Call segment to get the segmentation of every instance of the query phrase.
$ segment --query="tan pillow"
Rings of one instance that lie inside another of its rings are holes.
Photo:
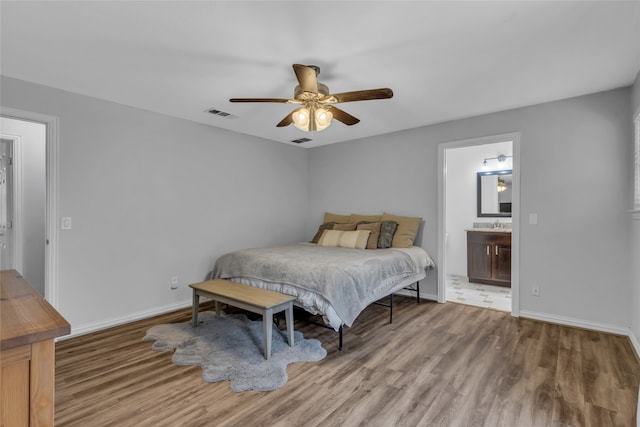
[[[333,230],[324,230],[320,238],[317,243],[318,246],[338,246],[339,241],[343,231]]]
[[[366,249],[377,249],[378,244],[378,240],[380,233],[380,229],[383,222],[374,222],[372,223],[364,224],[360,224],[357,226],[357,230],[370,230],[370,233],[367,244]]]
[[[325,230],[318,242],[318,246],[335,246],[347,248],[365,249],[366,248],[370,232],[369,230],[339,231],[341,230]]]
[[[340,215],[327,212],[325,212],[324,217],[323,223],[333,222],[338,223],[349,223],[350,221],[350,216],[348,215]]]
[[[353,231],[344,231],[340,239],[339,244],[340,247],[361,249],[365,249],[367,247],[368,239],[370,234],[370,230],[355,230]]]
[[[356,223],[364,221],[371,222],[379,222],[381,219],[381,215],[366,215],[354,214],[352,213],[349,218],[349,222],[353,223],[355,222]]]
[[[422,221],[422,218],[414,217],[409,217],[392,215],[385,212],[382,216],[381,221],[394,221],[399,224],[393,237],[392,247],[401,248],[407,248],[413,246],[419,227]]]
[[[357,224],[358,223],[341,223],[339,224],[334,224],[333,229],[332,227],[333,230],[350,231],[356,230]]]

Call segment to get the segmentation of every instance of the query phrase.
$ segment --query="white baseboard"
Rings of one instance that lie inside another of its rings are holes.
[[[405,290],[404,289],[397,292],[396,293],[396,294],[410,297],[415,297],[416,296],[415,291]],[[437,295],[433,294],[426,294],[421,292],[420,294],[420,298],[430,300],[437,301]]]
[[[520,310],[520,317],[543,321],[545,322],[558,324],[567,326],[571,326],[585,329],[627,336],[630,336],[630,332],[629,328],[578,319],[566,317],[526,310]]]
[[[63,337],[59,337],[58,340],[62,340],[90,333],[159,315],[175,311],[189,307],[192,305],[191,299],[142,311],[125,316],[92,323],[79,326],[73,326],[70,334]],[[640,359],[640,342],[630,329],[616,326],[549,314],[526,310],[520,310],[520,317],[580,328],[628,336],[636,354]],[[437,301],[437,295],[420,293],[421,299]],[[397,294],[410,297],[415,297],[415,293],[407,290],[401,290]]]
[[[192,299],[183,301],[142,311],[125,316],[87,324],[79,326],[72,326],[70,334],[59,338],[58,340],[62,340],[90,333],[136,321],[186,308],[192,306]]]
[[[167,313],[190,307],[192,304],[192,299],[187,300],[135,313],[125,316],[91,323],[79,326],[72,326],[70,334],[59,338],[56,340],[63,340],[82,335],[91,333],[132,322]],[[437,301],[437,295],[421,293],[421,298],[431,300]],[[415,297],[415,293],[407,290],[401,290],[398,294],[411,297]],[[201,298],[201,301],[206,301],[206,299]]]

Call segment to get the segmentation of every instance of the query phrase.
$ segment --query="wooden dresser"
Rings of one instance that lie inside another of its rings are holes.
[[[0,274],[0,426],[14,427],[29,426],[54,426],[55,351],[54,338],[70,334],[70,325],[16,270],[2,270]]]
[[[485,231],[467,230],[467,274],[469,278],[469,282],[476,283],[488,284],[511,287],[511,232],[503,231]]]

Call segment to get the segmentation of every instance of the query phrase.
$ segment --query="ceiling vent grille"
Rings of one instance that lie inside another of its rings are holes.
[[[234,116],[230,113],[216,109],[212,108],[207,110],[208,113],[219,116],[229,118],[233,118],[237,116]]]
[[[290,141],[297,144],[301,144],[302,143],[311,141],[311,139],[302,137],[304,138],[301,138]]]

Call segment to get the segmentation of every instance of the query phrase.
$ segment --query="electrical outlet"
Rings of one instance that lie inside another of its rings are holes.
[[[531,288],[531,295],[534,296],[538,297],[540,294],[540,289],[538,285],[537,284],[533,284]]]
[[[178,288],[178,276],[175,276],[171,277],[171,289],[174,290]]]

